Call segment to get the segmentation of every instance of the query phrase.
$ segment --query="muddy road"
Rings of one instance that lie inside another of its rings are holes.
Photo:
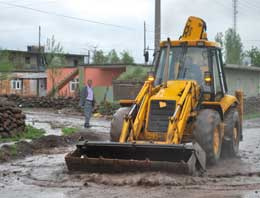
[[[68,152],[74,149],[74,147],[60,147],[44,151],[40,154],[7,163],[0,164],[0,197],[6,198],[29,197],[42,197],[57,198],[62,197],[66,198],[97,197],[178,197],[190,197],[201,198],[208,197],[215,198],[219,197],[236,198],[243,198],[260,197],[260,119],[256,119],[244,122],[244,140],[240,145],[240,157],[233,159],[223,159],[215,166],[209,168],[206,175],[202,177],[195,177],[155,172],[145,173],[105,174],[69,174],[64,163],[64,155]],[[60,124],[66,124],[66,126],[71,126],[83,123],[82,117],[78,116],[73,117],[72,121],[62,114],[50,113],[46,112],[40,117],[39,112],[27,112],[28,122],[37,122],[36,118],[39,118],[40,122],[49,123],[54,121]],[[109,121],[102,119],[93,119],[94,126],[92,130],[96,132],[102,128],[107,133],[109,129]],[[86,133],[91,133],[91,131],[86,131]],[[60,128],[58,126],[55,130]]]

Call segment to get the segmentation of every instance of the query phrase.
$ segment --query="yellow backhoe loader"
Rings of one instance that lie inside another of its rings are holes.
[[[216,164],[222,154],[233,156],[238,155],[239,143],[242,139],[243,93],[237,90],[234,96],[228,95],[221,50],[217,43],[208,41],[206,31],[206,24],[202,19],[195,17],[189,17],[182,36],[177,40],[172,41],[169,39],[160,43],[160,50],[155,57],[154,66],[155,72],[151,72],[135,100],[120,100],[121,107],[115,114],[111,124],[111,142],[95,142],[83,141],[79,142],[75,151],[66,155],[65,159],[69,170],[74,171],[108,172],[135,171],[164,171],[171,171],[191,174],[206,169],[206,164]]]

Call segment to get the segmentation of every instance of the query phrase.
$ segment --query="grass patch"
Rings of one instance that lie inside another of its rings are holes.
[[[5,138],[0,138],[0,142],[10,142],[19,141],[21,139],[37,139],[43,136],[45,132],[45,130],[41,129],[34,128],[33,126],[29,125],[28,124],[25,128],[25,131],[13,137]]]
[[[14,143],[13,145],[10,145],[10,152],[11,156],[16,156],[17,154],[17,147]]]
[[[78,131],[78,129],[76,128],[70,128],[64,127],[66,128],[62,128],[62,131],[63,135],[68,136],[66,135],[70,135]]]
[[[256,118],[260,118],[260,112],[255,112],[257,113],[253,113],[244,115],[244,119],[247,120],[253,119]]]

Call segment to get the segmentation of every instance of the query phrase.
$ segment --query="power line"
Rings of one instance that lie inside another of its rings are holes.
[[[67,18],[68,19],[81,21],[89,23],[101,25],[113,27],[122,29],[131,30],[136,30],[136,29],[131,27],[125,26],[114,24],[102,22],[86,19],[72,16],[56,13],[43,10],[21,5],[0,1],[0,4],[7,5],[14,7],[20,8],[37,12],[44,14],[51,15],[59,17]]]

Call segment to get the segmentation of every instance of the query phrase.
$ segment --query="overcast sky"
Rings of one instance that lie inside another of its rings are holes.
[[[63,46],[65,51],[71,53],[80,53],[85,54],[87,49],[91,49],[95,46],[107,52],[113,48],[119,51],[126,49],[134,56],[137,62],[143,62],[143,24],[146,20],[148,30],[147,41],[150,48],[153,48],[154,14],[154,0],[49,0],[0,0],[0,48],[26,50],[26,45],[36,45],[38,42],[38,26],[42,26],[42,42],[45,43],[47,38],[55,35],[57,41],[60,41]],[[161,0],[162,4],[162,39],[169,37],[172,39],[177,39],[183,30],[187,17],[191,15],[201,17],[206,21],[208,28],[208,35],[210,39],[214,38],[217,32],[225,32],[233,23],[233,19],[232,0]],[[253,45],[260,47],[260,0],[238,0],[238,32],[241,36],[245,49],[249,48]]]

